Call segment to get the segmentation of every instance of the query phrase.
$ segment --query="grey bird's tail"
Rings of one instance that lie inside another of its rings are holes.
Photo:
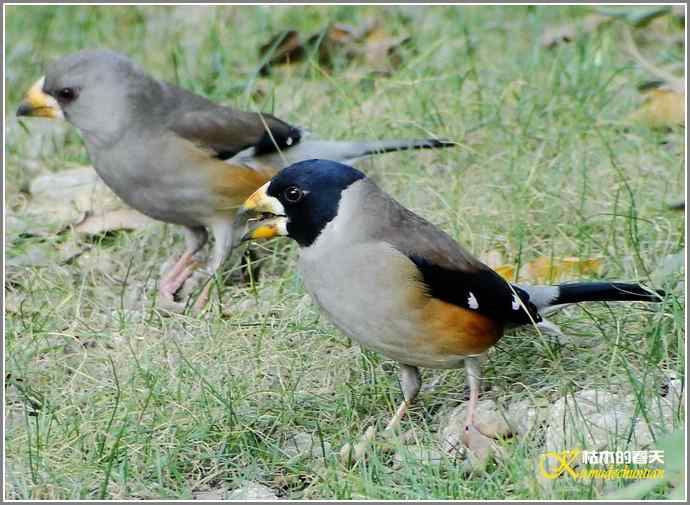
[[[410,140],[354,141],[340,141],[312,139],[305,137],[297,144],[280,152],[258,155],[254,153],[254,148],[250,148],[237,154],[230,162],[242,163],[251,167],[255,164],[266,165],[279,169],[298,162],[313,159],[325,159],[350,164],[360,159],[379,154],[399,151],[425,149],[435,149],[456,146],[457,144],[451,141],[434,139]]]
[[[347,142],[350,151],[345,159],[341,161],[345,162],[351,162],[358,159],[378,154],[400,151],[426,149],[436,149],[456,146],[457,144],[451,141],[435,139],[425,139],[421,140],[396,140],[382,141],[360,142]]]
[[[550,312],[550,310],[563,305],[582,302],[599,301],[628,301],[661,302],[666,294],[663,290],[654,290],[635,283],[611,282],[575,282],[552,286],[538,286],[520,285],[519,287],[528,293],[530,302],[534,304],[540,313]]]

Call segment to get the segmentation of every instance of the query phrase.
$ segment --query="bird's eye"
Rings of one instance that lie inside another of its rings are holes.
[[[66,87],[59,90],[57,94],[58,99],[63,102],[70,102],[77,98],[77,92],[75,88]]]
[[[290,203],[296,203],[300,201],[303,197],[304,193],[299,187],[295,186],[288,186],[284,191],[284,196],[286,201]]]

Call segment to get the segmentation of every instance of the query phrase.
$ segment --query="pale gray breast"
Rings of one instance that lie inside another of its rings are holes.
[[[205,225],[213,213],[214,205],[213,196],[209,193],[210,185],[199,158],[191,155],[189,143],[170,134],[144,137],[129,136],[110,149],[89,150],[96,170],[108,186],[130,206],[151,217],[166,222],[190,226]]]
[[[410,294],[405,288],[406,281],[412,281],[409,277],[410,269],[406,258],[397,256],[387,244],[379,242],[353,244],[322,251],[322,254],[300,254],[300,267],[306,289],[331,320],[339,329],[359,342],[363,346],[400,360],[400,349],[407,339],[411,340],[419,336],[418,314],[411,310]]]

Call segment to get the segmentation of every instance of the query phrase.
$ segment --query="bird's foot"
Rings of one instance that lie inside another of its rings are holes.
[[[340,451],[340,461],[346,466],[351,466],[363,459],[369,447],[374,440],[376,435],[376,426],[370,426],[357,444],[353,448],[352,444],[348,443],[343,446]]]
[[[193,253],[188,250],[183,253],[175,262],[172,258],[166,261],[161,267],[161,271],[160,286],[172,284],[179,275],[187,268],[195,262]],[[173,265],[169,267],[166,266],[174,261]]]
[[[209,279],[205,285],[202,291],[196,300],[193,306],[195,313],[202,313],[206,307],[207,304],[210,298],[210,291],[213,283],[213,279]]]
[[[370,426],[357,444],[353,447],[348,443],[341,449],[340,454],[341,462],[346,465],[353,464],[361,460],[365,455],[369,447],[374,440],[377,432],[375,426]],[[400,425],[402,419],[410,405],[408,401],[403,401],[383,432],[383,435],[386,440],[390,440],[397,431]]]
[[[160,294],[159,295],[156,301],[156,306],[157,308],[171,313],[182,314],[185,312],[186,306],[184,303],[175,301],[172,296],[168,297]]]
[[[192,276],[199,264],[197,261],[191,260],[193,261],[187,263],[185,267],[175,273],[175,275],[168,275],[161,279],[161,283],[159,289],[159,295],[163,298],[170,300],[174,300],[174,296],[191,276]]]
[[[476,424],[467,424],[464,429],[463,442],[466,449],[466,454],[472,469],[483,469],[491,456],[498,450],[493,438],[484,435]]]

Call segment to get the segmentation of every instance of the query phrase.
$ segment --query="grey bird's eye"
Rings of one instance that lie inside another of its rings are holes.
[[[70,102],[77,98],[77,92],[75,88],[66,87],[59,90],[57,94],[57,98],[62,102]]]
[[[286,201],[290,203],[297,203],[302,199],[304,194],[302,190],[296,186],[288,186],[284,191],[284,196]]]

